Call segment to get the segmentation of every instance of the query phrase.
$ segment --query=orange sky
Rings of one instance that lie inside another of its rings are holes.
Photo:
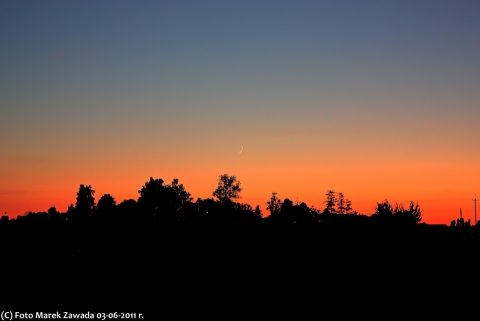
[[[118,202],[130,198],[138,199],[138,191],[150,177],[161,178],[167,183],[177,177],[194,198],[209,198],[216,187],[218,175],[225,173],[238,176],[243,188],[241,201],[253,206],[260,205],[266,215],[265,204],[274,190],[281,199],[290,198],[293,202],[297,200],[317,209],[324,209],[325,192],[329,189],[341,192],[352,201],[353,209],[361,213],[371,214],[377,202],[387,199],[393,204],[397,202],[407,205],[410,200],[418,201],[424,213],[424,221],[428,223],[447,223],[458,217],[459,209],[463,208],[463,217],[473,219],[473,199],[477,180],[471,178],[476,166],[475,162],[466,163],[469,166],[457,167],[453,161],[441,160],[435,163],[428,161],[421,162],[409,161],[409,158],[396,160],[387,158],[375,163],[368,158],[352,161],[323,161],[321,156],[302,159],[286,153],[260,159],[245,145],[242,154],[238,154],[240,146],[230,146],[225,150],[224,157],[215,161],[204,155],[198,155],[195,161],[154,158],[144,160],[134,154],[124,157],[116,163],[110,164],[102,162],[70,162],[62,166],[62,160],[17,160],[16,164],[9,164],[13,171],[3,175],[4,181],[10,182],[10,189],[4,189],[1,194],[0,208],[12,218],[29,211],[45,211],[51,206],[56,206],[58,210],[65,211],[68,205],[75,202],[76,193],[80,184],[91,184],[97,201],[103,194],[110,193]],[[214,164],[208,165],[210,159]],[[26,166],[27,161],[33,163]]]

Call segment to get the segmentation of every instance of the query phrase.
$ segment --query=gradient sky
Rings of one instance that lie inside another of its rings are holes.
[[[372,214],[377,203],[387,198],[391,203],[419,201],[426,223],[449,223],[463,209],[464,217],[473,219],[474,192],[480,194],[480,1],[290,1],[0,1],[0,213],[15,217],[28,211],[46,211],[51,205],[64,212],[75,199],[80,184],[92,185],[96,199],[109,192],[118,202],[139,196],[138,191],[150,177],[161,178],[167,183],[177,177],[195,199],[211,197],[220,174],[236,175],[244,188],[241,201],[264,208],[272,192],[323,210],[326,190],[342,191],[359,213]]]

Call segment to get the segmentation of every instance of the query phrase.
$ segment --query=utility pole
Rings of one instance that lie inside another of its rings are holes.
[[[478,199],[476,198],[476,194],[474,194],[475,196],[473,200],[474,202],[474,223],[475,227],[477,225],[476,212],[476,203]]]
[[[462,227],[464,227],[464,221],[462,217],[462,208],[460,208],[460,219],[457,220],[457,226]]]

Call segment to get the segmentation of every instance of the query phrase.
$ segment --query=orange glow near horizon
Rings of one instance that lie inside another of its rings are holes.
[[[243,188],[239,202],[247,203],[254,207],[259,204],[264,216],[268,215],[265,205],[274,191],[281,200],[288,198],[294,202],[304,202],[310,207],[323,210],[326,190],[344,193],[345,197],[351,200],[353,209],[362,214],[372,214],[377,203],[387,199],[393,204],[402,202],[406,207],[411,200],[419,203],[423,211],[423,221],[427,223],[447,224],[458,217],[461,207],[465,218],[473,220],[473,199],[480,176],[471,177],[471,173],[477,173],[475,157],[466,157],[460,160],[444,152],[434,157],[418,149],[410,151],[419,155],[416,159],[398,152],[385,155],[377,152],[373,146],[363,144],[363,151],[351,151],[353,158],[339,150],[338,157],[330,157],[317,148],[307,148],[307,142],[294,145],[290,144],[286,143],[267,141],[267,145],[243,143],[244,151],[239,155],[237,145],[221,143],[219,148],[194,144],[184,150],[174,147],[140,154],[141,146],[132,145],[132,152],[125,155],[112,153],[92,160],[79,154],[61,156],[56,159],[45,158],[31,159],[23,158],[10,160],[6,165],[12,170],[2,175],[3,185],[0,189],[0,211],[12,218],[30,211],[47,211],[52,205],[63,213],[70,204],[75,204],[76,194],[80,184],[91,185],[97,201],[104,194],[111,194],[118,203],[126,199],[138,199],[138,191],[150,177],[161,178],[169,185],[175,177],[194,198],[210,198],[217,185],[218,175],[225,173],[236,176]],[[102,155],[101,150],[92,149],[91,155]]]
[[[356,164],[358,173],[354,176],[354,169],[348,170],[338,164],[339,172],[343,171],[343,175],[336,175],[334,170],[322,173],[316,172],[307,164],[302,169],[292,165],[292,170],[287,171],[283,164],[264,166],[257,163],[253,167],[255,171],[246,171],[246,164],[236,164],[219,172],[236,175],[242,186],[241,199],[236,201],[249,204],[253,207],[259,205],[264,216],[270,215],[266,209],[266,204],[274,190],[281,200],[288,198],[294,202],[304,202],[309,206],[320,210],[324,208],[325,193],[330,189],[344,193],[345,197],[351,200],[353,209],[359,213],[369,215],[373,213],[377,202],[387,199],[391,204],[402,203],[407,206],[411,200],[419,203],[423,211],[423,221],[432,224],[446,224],[459,217],[459,210],[462,208],[464,218],[474,220],[473,198],[475,185],[473,181],[470,186],[463,184],[461,189],[451,187],[441,182],[448,179],[455,185],[455,176],[464,182],[462,175],[467,175],[468,169],[450,172],[443,177],[438,177],[430,164],[411,172],[401,168],[394,174],[390,173],[389,179],[385,180],[382,172],[386,167],[377,166],[377,175],[372,175],[367,164]],[[0,207],[11,219],[30,211],[46,211],[53,205],[61,212],[65,212],[70,204],[75,204],[76,193],[80,184],[91,185],[95,193],[96,202],[104,194],[111,194],[118,203],[126,199],[138,199],[138,191],[150,177],[163,179],[169,185],[174,177],[178,179],[192,195],[194,202],[198,198],[210,198],[216,186],[219,171],[209,168],[200,169],[194,167],[183,171],[182,175],[163,175],[159,173],[147,174],[147,168],[138,167],[138,170],[122,175],[114,175],[122,171],[111,169],[110,174],[92,173],[90,179],[81,175],[60,175],[55,178],[42,180],[38,178],[30,181],[26,180],[17,185],[17,190],[3,191],[0,201]],[[356,177],[350,181],[348,177]],[[416,177],[414,181],[409,177]]]

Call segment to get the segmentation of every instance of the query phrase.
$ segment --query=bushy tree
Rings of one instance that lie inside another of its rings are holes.
[[[176,197],[178,201],[180,207],[187,203],[192,201],[193,199],[190,193],[186,191],[183,184],[179,184],[179,182],[178,178],[174,178],[176,179],[173,179],[171,184],[170,187],[175,193],[177,197]]]
[[[409,225],[414,225],[419,223],[422,219],[422,211],[418,203],[419,202],[415,203],[411,200],[408,209],[404,208],[403,204],[398,205],[397,203],[394,210],[394,215],[397,219],[399,221],[404,224]]]
[[[138,202],[139,206],[141,210],[141,215],[143,220],[152,220],[156,219],[166,212],[171,212],[169,208],[169,199],[172,195],[167,195],[168,193],[165,185],[163,179],[153,179],[153,177],[150,177],[149,181],[146,182],[138,192],[140,195]]]
[[[374,213],[372,217],[383,222],[394,222],[395,224],[406,225],[413,225],[417,224],[421,221],[422,217],[422,211],[418,203],[410,202],[408,209],[404,208],[403,204],[398,204],[396,203],[393,207],[386,199],[383,203],[378,203]]]
[[[381,203],[377,203],[376,209],[375,210],[374,215],[385,216],[393,216],[394,210],[392,206],[387,199],[385,201]]]
[[[105,194],[100,197],[100,198],[97,204],[96,211],[96,217],[97,219],[110,220],[115,219],[116,203],[115,199],[109,194]]]
[[[293,203],[289,198],[285,198],[282,204],[281,205],[280,210],[284,217],[285,216],[289,216],[292,214],[293,210]]]
[[[138,202],[144,219],[153,219],[167,223],[171,223],[178,222],[185,213],[180,213],[187,203],[190,203],[192,199],[190,194],[184,188],[183,184],[179,184],[178,179],[174,179],[171,185],[165,185],[163,179],[154,179],[151,177],[139,191],[140,196]]]
[[[231,176],[227,174],[223,174],[219,176],[217,189],[213,192],[213,196],[223,203],[230,202],[234,199],[240,198],[240,193],[242,190],[240,181],[237,180],[236,176]]]
[[[49,208],[47,212],[49,215],[50,219],[55,221],[58,220],[61,214],[58,212],[55,206],[53,206]]]
[[[121,202],[116,206],[116,213],[119,220],[124,221],[136,221],[142,218],[138,216],[138,210],[139,212],[137,200],[132,199],[128,199]]]

